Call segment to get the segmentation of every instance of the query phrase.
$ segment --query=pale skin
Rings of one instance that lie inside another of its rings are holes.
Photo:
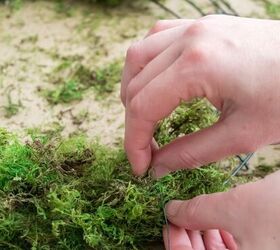
[[[197,20],[170,20],[160,21],[152,28],[144,39],[131,46],[128,50],[122,80],[121,97],[126,109],[125,149],[136,175],[143,175],[150,168],[157,179],[171,172],[185,168],[194,168],[235,154],[252,152],[266,145],[280,142],[280,21],[250,19],[225,16],[209,16]],[[261,249],[278,250],[280,245],[280,172],[276,172],[262,180],[235,188],[227,192],[200,196],[188,201],[170,201],[166,207],[169,221],[173,224],[170,230],[170,239],[172,250],[228,249],[255,250]],[[183,101],[188,101],[197,97],[206,97],[221,113],[219,121],[211,127],[178,139],[159,149],[153,139],[154,129],[158,121],[166,117]],[[164,239],[167,247],[166,229],[164,230]]]

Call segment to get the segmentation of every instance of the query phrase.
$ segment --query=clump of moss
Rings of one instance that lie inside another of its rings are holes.
[[[65,103],[69,103],[76,100],[81,100],[82,98],[82,91],[80,87],[79,83],[73,80],[68,80],[70,81],[65,81],[60,84],[57,88],[45,91],[44,96],[45,94],[46,99],[52,104]]]
[[[119,83],[121,79],[121,75],[122,65],[119,61],[115,61],[115,62],[109,64],[105,67],[99,69],[95,71],[95,83],[94,88],[97,94],[97,98],[103,97],[110,93],[112,93],[115,89],[116,83]]]
[[[83,135],[76,135],[66,139],[59,137],[57,133],[44,135],[33,130],[30,142],[22,143],[13,135],[2,129],[0,135],[0,249],[7,249],[11,248],[20,249],[141,249],[145,249],[145,243],[161,240],[161,229],[164,222],[163,207],[165,203],[171,199],[188,199],[200,194],[222,191],[226,188],[223,183],[228,176],[217,169],[215,163],[200,169],[190,171],[181,171],[165,177],[157,181],[148,176],[141,178],[136,177],[131,174],[131,167],[122,149],[112,149],[87,140]],[[163,121],[157,133],[157,138],[163,142],[171,140],[175,132],[170,133],[168,137],[166,125],[168,121]],[[193,116],[199,114],[195,112],[186,113],[182,112],[181,115]],[[199,120],[196,120],[201,125],[205,124]],[[206,109],[197,109],[198,113]],[[192,120],[190,116],[187,120]]]
[[[59,65],[54,71],[51,77],[51,82],[58,86],[55,88],[43,91],[44,95],[51,104],[68,103],[77,100],[81,100],[84,92],[91,88],[95,91],[97,100],[106,97],[110,93],[112,93],[115,89],[116,84],[120,82],[121,72],[121,63],[118,61],[111,63],[105,67],[99,68],[95,70],[91,70],[79,63],[66,60]]]
[[[185,102],[180,105],[170,116],[159,123],[158,128],[155,134],[155,138],[159,145],[164,145],[168,143],[178,137],[198,131],[200,129],[205,128],[211,125],[218,120],[218,114],[216,109],[205,100],[203,99],[199,99],[191,102]]]

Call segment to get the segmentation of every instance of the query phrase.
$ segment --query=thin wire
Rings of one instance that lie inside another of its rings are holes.
[[[233,177],[245,166],[252,157],[254,154],[255,153],[251,153],[247,155],[241,162],[232,172],[230,176],[224,183],[225,186],[231,179]]]
[[[149,0],[154,3],[169,13],[175,17],[179,19],[183,18],[182,17],[174,11],[166,6],[160,2],[156,0]]]
[[[202,17],[203,16],[207,14],[198,6],[192,1],[190,0],[184,0],[191,5],[196,11],[197,9],[197,13],[198,11]]]
[[[228,1],[224,0],[220,0],[220,2],[224,4],[228,9],[229,10],[231,11],[233,15],[238,16],[239,16],[238,12],[232,7]]]
[[[222,14],[228,14],[220,5],[216,0],[209,0],[211,3],[215,8],[217,13]]]
[[[236,155],[236,156],[241,162],[245,160],[239,155]],[[247,163],[244,165],[244,166],[246,170],[249,170],[249,167]]]
[[[164,213],[164,217],[166,225],[167,235],[167,246],[168,244],[167,250],[171,250],[171,241],[170,232],[170,228],[169,221],[168,221],[165,207],[164,205],[163,209]]]

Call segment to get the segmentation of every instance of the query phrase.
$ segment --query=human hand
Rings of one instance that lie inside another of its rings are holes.
[[[241,153],[252,152],[264,145],[280,141],[280,73],[280,21],[250,19],[226,16],[209,16],[198,20],[179,20],[160,22],[151,30],[146,38],[132,46],[128,51],[122,81],[121,97],[126,109],[125,148],[135,174],[139,175],[144,174],[151,163],[156,177],[160,177],[172,171],[183,168],[191,168],[221,159],[227,156]],[[157,122],[170,114],[182,100],[188,101],[196,97],[206,97],[221,113],[219,121],[212,126],[190,135],[178,139],[168,145],[154,151],[152,160],[153,143],[152,139],[154,130]]]
[[[224,250],[228,249],[232,250],[236,250],[237,247],[231,235],[224,231],[214,230],[209,230],[205,231],[202,236],[201,231],[195,231],[185,230],[184,228],[180,228],[174,225],[170,224],[169,226],[169,230],[165,227],[163,231],[165,249],[170,250]]]
[[[280,202],[279,196],[280,192],[280,171],[279,171],[257,182],[241,185],[227,192],[207,195],[202,195],[188,201],[172,201],[167,204],[166,210],[169,222],[179,227],[190,230],[207,230],[215,228],[225,230],[231,234],[234,238],[239,250],[265,250],[278,250],[280,245],[280,216],[279,212]],[[235,248],[227,246],[230,250]]]

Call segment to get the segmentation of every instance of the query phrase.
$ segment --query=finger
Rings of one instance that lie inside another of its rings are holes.
[[[126,59],[125,65],[122,76],[121,91],[121,100],[125,106],[126,94],[126,89],[131,79],[137,75],[148,63],[163,51],[181,36],[187,28],[193,21],[189,21],[184,27],[182,26],[172,28],[155,34],[150,36],[142,41],[138,42],[133,46],[128,49]]]
[[[220,234],[219,230],[207,230],[206,232],[205,230],[203,237],[205,246],[207,250],[215,249],[220,250],[225,250],[227,249]]]
[[[192,168],[223,159],[227,156],[239,153],[238,149],[239,142],[238,144],[238,139],[240,136],[237,129],[233,129],[232,116],[230,116],[205,129],[199,131],[179,138],[161,148],[154,153],[152,165],[154,177],[159,178],[171,172],[179,169]],[[227,132],[231,130],[231,133]]]
[[[180,228],[171,224],[169,226],[169,231],[165,226],[163,230],[163,234],[165,249],[168,250],[193,250],[190,240],[186,232],[183,228]]]
[[[186,19],[173,19],[171,20],[159,20],[149,31],[146,36],[147,37],[151,35],[162,31],[165,30],[176,27],[182,25],[191,23],[189,22],[194,20]]]
[[[240,123],[240,114],[237,112],[227,112],[222,110],[222,116],[217,123],[209,127],[188,135],[179,138],[161,148],[153,154],[152,171],[155,177],[159,178],[173,171],[180,169],[192,168],[218,161],[228,156],[243,153],[248,153],[252,150],[255,151],[255,144],[251,141],[243,139],[247,136],[247,132],[243,133],[244,129],[242,129],[243,124],[247,124],[246,117]]]
[[[192,246],[194,250],[205,250],[203,239],[201,234],[200,231],[194,230],[187,230],[187,233],[190,239]]]
[[[237,247],[237,245],[232,235],[229,233],[223,230],[220,230],[220,233],[224,242],[226,246],[229,250],[235,250],[239,249]]]
[[[179,57],[182,51],[183,47],[183,43],[179,43],[175,42],[169,46],[166,50],[161,53],[155,58],[146,65],[144,69],[135,76],[130,82],[126,92],[126,101],[130,100],[139,93],[139,91],[145,87],[149,82],[155,78],[162,72],[163,72],[175,62]]]
[[[229,232],[233,232],[235,224],[238,219],[239,209],[240,205],[238,204],[240,197],[244,194],[236,190],[244,190],[242,189],[234,189],[227,192],[222,193],[218,193],[207,195],[201,195],[187,201],[181,201],[177,200],[169,202],[166,206],[167,216],[170,222],[177,226],[185,228],[189,230],[208,230],[217,228],[218,229],[223,229]]]
[[[183,72],[185,72],[184,77],[178,77],[178,72],[180,72],[182,65],[180,57],[168,68],[147,84],[137,95],[127,102],[126,115],[125,146],[128,158],[132,165],[134,173],[137,175],[142,175],[149,167],[151,160],[151,149],[150,145],[156,123],[161,119],[169,115],[180,103],[182,99],[188,100],[202,95],[200,84],[199,77],[194,78],[192,77],[188,78],[187,72],[191,73],[191,65],[184,64],[189,68]],[[182,81],[184,81],[184,91],[180,90],[182,87]]]
[[[151,143],[151,147],[152,153],[156,152],[159,148],[159,146],[155,139],[153,138]]]

